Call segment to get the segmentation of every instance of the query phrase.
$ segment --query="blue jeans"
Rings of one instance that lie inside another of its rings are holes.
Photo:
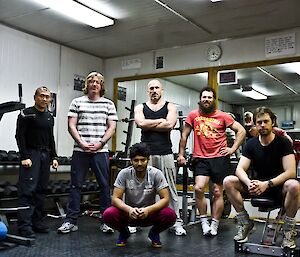
[[[109,162],[109,156],[108,152],[94,153],[89,153],[74,151],[73,153],[71,165],[71,184],[69,200],[67,208],[66,221],[76,224],[80,212],[81,192],[82,186],[85,181],[89,168],[94,172],[97,182],[100,187],[100,194],[99,198],[100,202],[100,211],[103,212],[109,207],[111,206],[111,200],[109,182],[110,173]]]

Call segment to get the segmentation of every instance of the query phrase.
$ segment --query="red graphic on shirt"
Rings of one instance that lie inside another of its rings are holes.
[[[197,136],[202,136],[202,135],[206,138],[216,138],[218,133],[217,129],[215,126],[216,123],[219,123],[219,121],[213,118],[203,117],[198,117],[196,118],[195,119],[195,123],[197,124],[195,127],[195,131]]]

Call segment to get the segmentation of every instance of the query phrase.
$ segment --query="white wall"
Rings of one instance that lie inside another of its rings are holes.
[[[8,101],[18,101],[18,83],[23,83],[23,102],[28,106],[32,105],[34,92],[35,88],[41,85],[47,86],[51,91],[56,92],[58,87],[59,79],[59,56],[60,50],[59,45],[22,33],[0,25],[0,51],[1,55],[0,72],[0,86],[1,90],[0,99],[0,103]],[[4,115],[0,123],[0,135],[1,149],[10,150],[17,150],[17,147],[15,139],[16,120],[19,112],[11,112]]]
[[[42,85],[47,86],[52,92],[57,93],[57,116],[55,119],[55,132],[58,154],[70,156],[72,151],[73,142],[67,131],[67,110],[72,99],[82,93],[73,90],[73,84],[74,74],[85,76],[92,70],[103,71],[103,63],[102,59],[74,50],[50,42],[4,26],[0,24],[0,87],[1,91],[0,98],[0,103],[11,101],[18,101],[18,83],[23,83],[23,102],[28,107],[34,105],[33,97],[35,89]],[[0,149],[9,150],[18,150],[15,139],[16,121],[19,112],[5,113],[0,123]]]
[[[83,93],[79,91],[74,91],[73,86],[74,74],[80,75],[85,77],[89,72],[93,71],[97,71],[102,73],[103,68],[103,61],[99,58],[65,47],[61,47],[61,53],[60,76],[58,92],[59,98],[58,104],[59,108],[59,113],[57,117],[57,125],[58,151],[60,155],[71,156],[73,148],[73,140],[68,133],[67,128],[67,114],[69,106],[73,98],[83,95]]]

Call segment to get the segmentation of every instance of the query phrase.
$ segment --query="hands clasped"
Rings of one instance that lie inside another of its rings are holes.
[[[255,196],[259,196],[260,195],[266,191],[268,187],[268,183],[266,181],[252,180],[251,180],[248,186],[248,190],[250,194],[251,195]]]
[[[81,141],[80,146],[85,152],[95,153],[104,146],[99,142],[100,143],[92,143],[82,142]]]
[[[129,217],[132,219],[144,219],[148,217],[149,212],[147,208],[141,208],[133,207],[135,208],[131,208],[129,212]]]

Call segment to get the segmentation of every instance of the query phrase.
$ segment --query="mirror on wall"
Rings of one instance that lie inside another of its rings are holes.
[[[176,106],[178,111],[182,111],[183,116],[186,116],[190,110],[197,108],[197,104],[199,100],[199,89],[200,89],[208,84],[208,73],[206,72],[188,75],[163,77],[158,79],[162,84],[164,89],[163,96],[166,101],[173,102]],[[125,108],[130,108],[132,100],[136,100],[135,105],[149,101],[148,100],[147,85],[151,79],[144,79],[140,80],[128,81],[118,83],[118,99],[117,104],[119,119],[129,118],[129,110]],[[116,141],[116,150],[123,151],[125,146],[126,139],[128,128],[128,123],[118,122]],[[173,130],[171,134],[171,139],[173,143],[173,152],[178,152],[178,145],[180,137],[180,132],[177,130]],[[141,130],[134,125],[133,127],[131,144],[138,142],[140,142]]]
[[[224,101],[237,105],[255,105],[262,100],[266,104],[283,104],[288,99],[295,101],[299,101],[300,83],[300,63],[296,62],[297,63],[290,63],[265,66],[259,66],[248,68],[238,69],[236,70],[238,81],[238,83],[224,86],[219,86],[219,96]],[[254,92],[263,96],[262,99],[253,97],[250,93]]]
[[[254,111],[257,106],[268,106],[276,113],[279,127],[282,127],[287,122],[293,122],[293,129],[300,129],[300,62],[292,62],[294,63],[277,64],[265,66],[258,66],[246,68],[236,69],[237,82],[218,86],[218,108],[223,111],[230,112],[237,114],[238,120],[243,123],[242,117],[245,111]],[[159,78],[164,87],[164,98],[168,101],[174,102],[178,110],[182,110],[184,117],[192,110],[198,107],[199,95],[199,90],[208,84],[208,71],[195,74],[177,75]],[[132,99],[136,100],[136,104],[148,101],[147,89],[147,85],[151,78],[131,81],[119,82],[118,85],[119,98],[117,103],[119,118],[121,119],[129,117],[129,111],[124,108],[129,107]],[[122,131],[127,131],[128,123],[118,123],[116,142],[116,150],[123,151],[124,149],[122,142],[126,142],[126,134]],[[172,131],[173,152],[178,152],[178,146],[180,135],[179,131]],[[140,130],[134,125],[131,144],[140,141]],[[253,99],[260,94],[262,95],[257,98],[262,100]],[[253,91],[257,95],[253,98]]]

